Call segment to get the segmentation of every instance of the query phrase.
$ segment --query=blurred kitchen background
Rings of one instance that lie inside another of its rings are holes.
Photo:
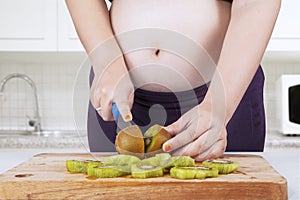
[[[41,129],[46,130],[44,134],[31,135],[24,131],[34,131],[36,119],[34,93],[31,85],[25,80],[19,77],[8,80],[0,94],[0,149],[11,148],[69,148],[82,150],[86,148],[86,113],[88,94],[88,75],[89,63],[86,55],[78,39],[65,4],[64,0],[0,0],[0,81],[9,75],[15,73],[24,74],[31,78],[36,86],[37,92]],[[276,83],[283,74],[300,75],[300,13],[298,9],[300,5],[299,0],[282,0],[282,7],[278,21],[262,63],[266,78],[265,89],[265,101],[267,121],[267,132],[266,151],[272,151],[291,150],[300,151],[300,136],[286,136],[278,130],[283,116],[277,116],[278,105],[280,96],[276,92]],[[295,134],[300,134],[299,127],[295,129]]]

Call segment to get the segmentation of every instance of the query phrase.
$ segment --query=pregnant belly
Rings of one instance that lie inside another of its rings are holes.
[[[181,0],[117,0],[112,3],[110,15],[112,26],[117,39],[124,54],[125,60],[135,86],[148,90],[155,91],[182,91],[197,87],[204,84],[210,80],[219,56],[230,18],[230,10],[231,4],[223,1],[213,0],[191,0],[187,1]]]

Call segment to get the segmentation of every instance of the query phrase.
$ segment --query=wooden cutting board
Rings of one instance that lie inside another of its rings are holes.
[[[130,178],[130,176],[118,178],[89,179],[83,174],[71,174],[66,170],[65,163],[66,159],[76,159],[80,160],[91,159],[96,159],[100,160],[108,154],[38,154],[27,161],[1,175],[0,176],[0,199],[114,199],[118,198],[123,199],[170,199],[174,200],[179,199],[261,199],[287,199],[287,184],[286,179],[273,169],[264,158],[256,155],[224,155],[224,158],[239,162],[241,166],[236,172],[228,175],[220,175],[216,178],[209,178],[202,180],[184,180],[174,179],[167,175],[159,178],[139,179]]]

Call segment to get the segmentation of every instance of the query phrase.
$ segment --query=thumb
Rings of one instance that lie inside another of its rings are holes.
[[[173,137],[180,133],[184,130],[186,126],[185,127],[185,122],[184,124],[182,118],[181,118],[179,119],[173,123],[166,127],[165,126],[165,130],[167,130],[172,137]],[[170,144],[172,144],[174,139],[176,140],[177,139],[173,138],[169,140],[164,143],[162,148],[164,152],[167,152],[171,151],[172,147],[170,146],[174,146]]]

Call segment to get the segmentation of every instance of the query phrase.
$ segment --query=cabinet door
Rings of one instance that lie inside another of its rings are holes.
[[[56,40],[57,38],[57,28],[56,24],[57,20],[57,1],[55,0],[0,0],[0,47],[0,51],[52,51],[56,50],[57,46]]]
[[[66,5],[65,0],[58,0],[58,51],[84,51],[84,49],[79,39],[73,24],[71,17],[69,13]]]
[[[300,5],[300,1],[298,0],[282,0],[280,12],[275,26],[274,29],[271,40],[268,47],[268,50],[275,51],[299,51],[300,49],[300,11],[299,13]]]
[[[84,51],[84,49],[79,39],[74,26],[70,15],[66,5],[65,0],[58,0],[58,51]],[[109,9],[111,4],[108,0],[106,3]]]

